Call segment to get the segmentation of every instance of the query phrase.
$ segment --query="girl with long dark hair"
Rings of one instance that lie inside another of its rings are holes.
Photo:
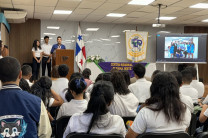
[[[51,79],[49,77],[43,76],[45,77],[42,77],[32,85],[31,89],[31,93],[41,98],[46,107],[46,108],[49,112],[49,108],[52,107],[60,106],[64,103],[63,102],[62,98],[51,89],[52,83]],[[53,119],[50,115],[49,113],[49,117],[52,122]]]
[[[40,44],[39,40],[34,40],[33,45],[32,51],[33,57],[33,69],[32,67],[33,80],[38,80],[40,65],[40,63],[42,59],[42,55],[43,51],[40,45]]]
[[[124,77],[122,73],[117,71],[118,72],[112,72],[111,75],[111,81],[113,85],[114,89],[114,93],[115,93],[113,102],[112,103],[109,109],[111,114],[123,116],[136,116],[136,111],[139,104],[139,102],[138,100],[133,93],[131,93],[127,87],[127,85],[125,81]]]
[[[90,100],[87,107],[86,111],[83,113],[74,114],[70,119],[70,120],[64,133],[64,138],[70,133],[75,132],[79,133],[83,133],[106,134],[121,134],[125,137],[126,132],[123,120],[120,116],[110,114],[108,108],[113,100],[114,96],[114,92],[113,87],[111,82],[103,81],[97,81],[99,82],[95,83],[92,91]]]
[[[135,138],[139,135],[146,132],[161,133],[171,133],[185,131],[189,126],[191,118],[191,114],[184,103],[181,102],[179,95],[179,86],[178,86],[176,78],[170,73],[166,72],[162,72],[157,74],[154,78],[150,89],[151,93],[151,97],[150,98],[146,100],[145,105],[139,112],[136,117],[133,123],[126,136],[126,138]]]

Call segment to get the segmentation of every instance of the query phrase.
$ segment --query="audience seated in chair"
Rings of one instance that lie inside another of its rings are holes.
[[[145,105],[139,112],[136,117],[131,127],[128,131],[126,138],[135,138],[141,134],[149,132],[154,133],[166,133],[181,132],[181,131],[185,132],[189,126],[191,118],[191,114],[187,107],[180,101],[179,91],[179,87],[176,78],[170,73],[166,72],[162,72],[157,74],[153,80],[150,90],[151,92],[151,96],[150,98],[146,100]]]
[[[30,93],[31,93],[31,89],[28,83],[25,79],[21,78],[19,83],[19,87],[24,91],[26,91]]]
[[[51,89],[52,83],[51,79],[49,77],[43,76],[45,77],[42,77],[36,82],[32,85],[31,89],[31,93],[41,98],[43,101],[47,110],[49,111],[49,107],[53,107],[60,106],[64,103],[63,102],[62,98]],[[49,114],[51,113],[48,113],[49,115],[50,120],[52,121],[55,119]]]
[[[68,82],[69,82],[67,78],[66,78],[68,74],[69,70],[69,67],[65,64],[61,64],[63,65],[59,65],[58,69],[59,77],[57,80],[53,81],[52,90],[53,90],[58,94],[59,94],[64,101],[64,102],[68,102],[67,101],[65,98],[65,94],[66,94],[64,90],[67,88],[68,88]]]
[[[72,79],[69,84],[69,89],[74,98],[73,100],[72,98],[70,102],[68,102],[64,103],[60,108],[58,113],[57,118],[58,119],[63,116],[71,116],[76,113],[80,113],[84,112],[87,108],[87,106],[88,102],[84,99],[83,98],[84,93],[87,86],[87,84],[84,79],[85,78],[79,77]]]
[[[88,133],[99,134],[122,134],[124,137],[126,133],[125,125],[121,117],[117,115],[111,115],[108,110],[108,108],[113,100],[114,96],[114,91],[113,86],[111,82],[103,81],[99,81],[94,84],[94,86],[91,95],[91,97],[86,110],[84,113],[79,113],[72,115],[65,131],[64,134],[63,138],[67,138],[65,137],[70,133],[76,132],[77,133],[85,133],[90,134]]]
[[[17,134],[22,137],[29,138],[38,138],[36,137],[45,138],[49,138],[51,135],[51,128],[50,123],[46,109],[42,101],[39,97],[33,95],[20,89],[19,84],[19,82],[22,76],[21,68],[20,64],[18,60],[12,57],[5,57],[1,59],[0,60],[0,80],[2,81],[3,85],[2,89],[0,91],[0,109],[1,122],[0,120],[1,126],[1,136],[6,137],[13,137],[14,133]],[[7,131],[9,132],[7,133],[3,133]],[[12,135],[10,132],[12,132],[13,131]]]
[[[120,72],[112,72],[111,75],[111,81],[113,85],[115,94],[114,95],[114,99],[111,104],[109,108],[111,114],[118,115],[122,117],[123,116],[136,116],[136,111],[139,104],[139,102],[138,100],[133,93],[131,93],[127,87],[123,74]]]
[[[204,93],[205,87],[203,83],[198,81],[197,78],[197,71],[195,67],[189,66],[185,68],[191,70],[192,74],[192,82],[189,84],[198,91],[198,98],[199,98],[203,97]]]
[[[21,69],[22,71],[22,78],[26,80],[31,88],[32,85],[34,84],[30,82],[30,78],[32,77],[32,70],[31,66],[27,65],[23,65]]]
[[[87,88],[88,87],[93,83],[91,79],[90,81],[91,70],[89,68],[85,68],[82,73],[83,76],[87,84]]]
[[[199,103],[198,102],[198,91],[189,84],[192,82],[192,72],[188,69],[186,69],[181,72],[182,74],[183,85],[180,87],[180,90],[181,94],[188,96],[190,96],[195,104]]]
[[[133,70],[135,74],[135,76],[137,80],[136,82],[132,84],[128,87],[131,92],[136,96],[140,103],[144,103],[150,96],[150,88],[151,82],[146,80],[144,77],[146,71],[145,67],[141,64],[136,64],[135,66],[134,64]]]
[[[189,96],[188,96],[181,94],[181,93],[179,88],[179,95],[181,100],[187,107],[190,111],[192,114],[194,111],[194,104],[192,98]],[[182,79],[182,75],[181,72],[177,71],[172,71],[174,72],[171,72],[175,77],[178,83],[179,87],[181,87],[183,83]]]

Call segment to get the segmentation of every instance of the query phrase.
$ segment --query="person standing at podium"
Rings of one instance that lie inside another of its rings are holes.
[[[46,64],[47,66],[48,72],[48,76],[51,77],[51,54],[50,54],[52,46],[48,43],[49,41],[49,36],[45,36],[44,38],[44,42],[45,42],[42,46],[43,51],[42,66],[42,76],[45,76]]]
[[[57,39],[57,44],[55,44],[52,46],[51,53],[52,54],[56,51],[54,50],[61,49],[66,49],[65,45],[61,44],[62,40],[61,36],[58,36]]]

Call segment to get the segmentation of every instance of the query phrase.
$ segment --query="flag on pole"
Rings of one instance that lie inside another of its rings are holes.
[[[80,24],[78,27],[77,41],[76,44],[76,56],[75,54],[76,58],[76,62],[80,70],[83,71],[85,67],[86,55],[85,47],[84,44],[83,37],[81,33]]]

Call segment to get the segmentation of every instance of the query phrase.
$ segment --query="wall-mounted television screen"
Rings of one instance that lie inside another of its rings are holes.
[[[182,63],[186,62],[195,63],[206,63],[206,54],[207,38],[207,34],[178,34],[164,33],[162,34],[157,34],[157,55],[157,62],[175,62]]]

